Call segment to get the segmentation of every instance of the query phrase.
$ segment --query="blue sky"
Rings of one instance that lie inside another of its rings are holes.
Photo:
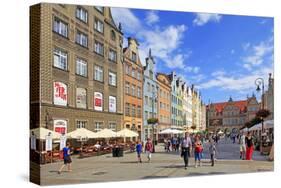
[[[273,73],[273,55],[274,51],[273,46],[273,18],[264,17],[244,16],[214,14],[147,10],[118,8],[112,8],[112,13],[116,23],[121,22],[125,37],[135,37],[140,43],[139,50],[139,54],[143,64],[150,47],[156,62],[156,71],[167,73],[174,71],[186,81],[189,85],[194,84],[196,89],[200,90],[204,102],[218,102],[228,100],[230,95],[235,100],[245,100],[247,95],[251,96],[253,92],[259,97],[261,96],[255,91],[256,87],[254,83],[256,78],[261,77],[265,79],[267,85],[268,73]],[[127,45],[126,39],[123,44]]]

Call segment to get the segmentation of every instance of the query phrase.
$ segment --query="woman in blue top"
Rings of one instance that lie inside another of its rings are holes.
[[[58,174],[60,174],[62,170],[65,166],[68,166],[68,172],[69,172],[73,171],[71,169],[71,165],[72,161],[70,155],[71,154],[70,151],[70,144],[68,143],[67,142],[66,147],[63,148],[63,155],[64,163],[61,167],[58,172]]]
[[[141,157],[142,149],[142,145],[140,141],[138,141],[136,147],[136,149],[138,160],[141,164],[142,162]]]

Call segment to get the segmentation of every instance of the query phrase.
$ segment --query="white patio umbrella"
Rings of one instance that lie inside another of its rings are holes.
[[[117,132],[118,136],[123,137],[138,137],[139,136],[138,133],[135,132],[126,128],[123,129]]]
[[[37,139],[45,140],[47,135],[51,134],[53,140],[54,139],[60,139],[61,134],[51,130],[41,127],[33,129],[30,130],[30,134],[32,134],[32,132],[33,132]]]
[[[110,129],[106,129],[106,128],[96,133],[96,137],[99,138],[114,138],[119,136],[118,133],[115,132]]]
[[[262,124],[260,123],[255,125],[248,129],[250,130],[248,131],[261,130],[262,126]]]
[[[264,128],[267,129],[275,127],[274,126],[274,121],[272,120],[268,120],[264,122]]]
[[[97,138],[97,137],[96,133],[93,132],[87,129],[83,128],[77,128],[77,129],[69,133],[67,133],[67,137],[76,139],[87,138]]]
[[[179,134],[183,133],[183,131],[175,129],[171,129],[170,128],[163,130],[158,134]]]

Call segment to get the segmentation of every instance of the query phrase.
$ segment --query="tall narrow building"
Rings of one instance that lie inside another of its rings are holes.
[[[159,88],[158,91],[158,98],[157,102],[159,111],[158,116],[159,123],[158,124],[158,130],[157,128],[158,133],[162,130],[166,129],[171,127],[171,113],[170,115],[171,103],[170,96],[171,90],[170,81],[167,75],[162,73],[157,73],[157,75],[156,76]]]
[[[140,139],[141,135],[143,122],[142,116],[143,112],[143,68],[139,57],[138,46],[139,45],[136,39],[132,38],[128,38],[128,45],[124,50],[124,113],[124,122],[123,127],[138,132]]]
[[[30,35],[30,66],[31,70],[30,89],[30,100],[31,128],[38,127],[44,127],[59,132],[69,132],[79,128],[86,128],[93,131],[97,131],[105,128],[109,128],[113,130],[119,130],[123,122],[123,84],[122,49],[123,34],[120,27],[117,27],[112,17],[110,8],[104,7],[40,3],[31,7],[30,12],[30,26],[32,35]]]
[[[143,109],[144,113],[143,120],[143,134],[142,139],[145,140],[148,138],[152,138],[150,139],[156,138],[157,134],[157,128],[155,123],[154,127],[152,124],[148,124],[147,120],[151,118],[157,118],[158,110],[157,104],[158,94],[158,86],[155,71],[155,64],[154,57],[153,59],[151,52],[151,48],[149,51],[149,56],[144,60],[146,60],[144,68],[144,77],[143,92],[144,102]]]

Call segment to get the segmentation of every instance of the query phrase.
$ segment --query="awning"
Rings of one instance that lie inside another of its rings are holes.
[[[77,129],[69,133],[67,133],[67,137],[76,139],[89,138],[97,138],[96,133],[93,132],[87,129],[83,128],[77,128]]]
[[[119,136],[117,132],[115,132],[110,129],[104,129],[96,133],[97,138],[114,138]]]
[[[51,130],[41,127],[33,129],[30,130],[30,134],[31,136],[33,131],[33,134],[37,137],[35,138],[40,139],[45,140],[46,138],[47,135],[48,137],[49,133],[52,137],[52,139],[59,139],[61,136],[61,134]]]
[[[178,134],[185,133],[183,131],[175,129],[171,129],[170,128],[163,130],[158,134]]]
[[[117,132],[118,136],[123,137],[138,137],[139,136],[138,133],[135,132],[126,128],[123,129]]]

